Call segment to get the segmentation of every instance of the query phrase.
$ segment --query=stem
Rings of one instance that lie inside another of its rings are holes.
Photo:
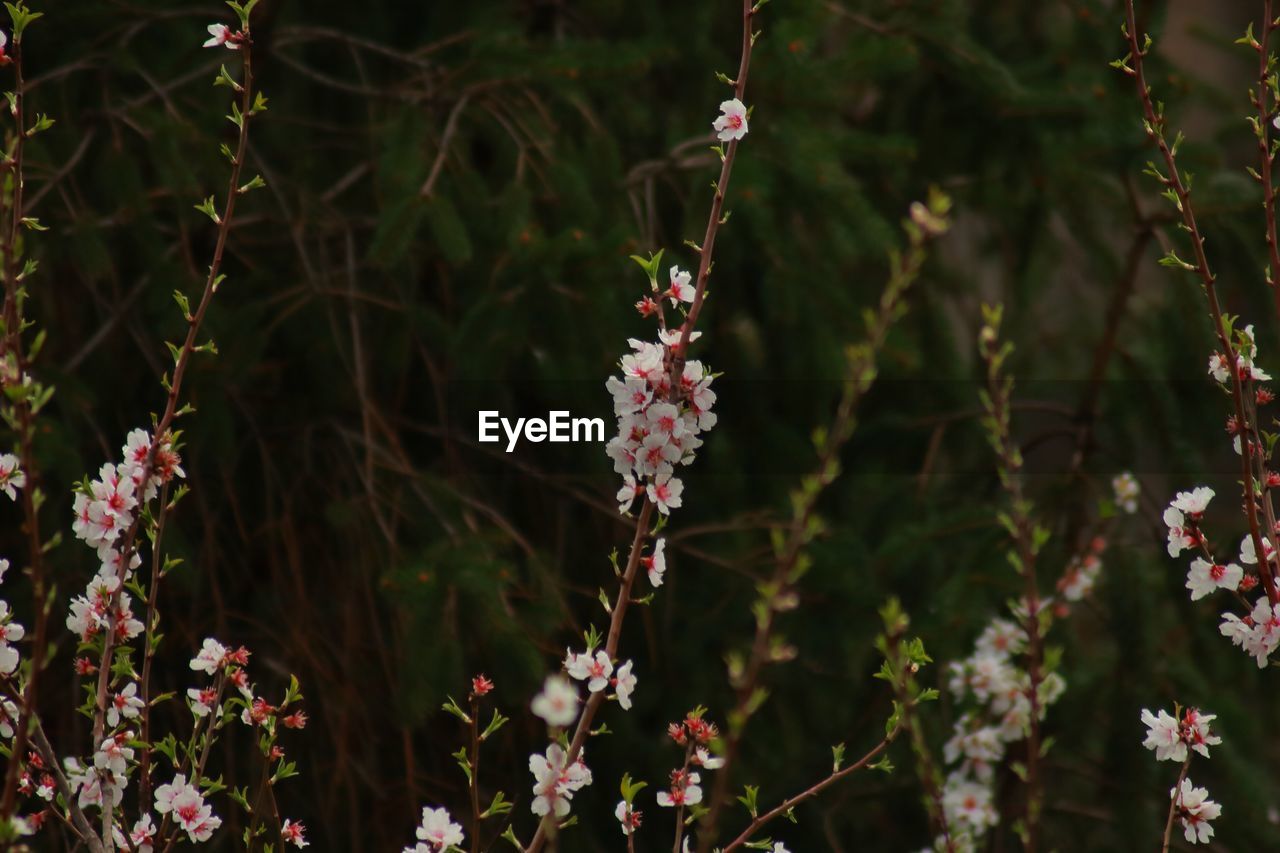
[[[681,842],[684,832],[684,805],[683,800],[676,809],[675,834],[672,853],[681,853]],[[686,748],[683,765],[681,771],[681,778],[685,780],[687,787],[687,776],[691,759],[694,753],[696,742],[691,738]]]
[[[695,293],[672,364],[671,373],[673,393],[678,395],[679,382],[692,333],[701,311],[711,270],[714,247],[719,228],[722,222],[722,210],[736,156],[739,140],[729,140],[723,159],[721,173],[715,185],[715,192],[703,241],[699,249],[700,258]],[[752,22],[754,17],[753,0],[743,0],[743,29],[739,70],[734,81],[734,95],[740,101],[744,96],[754,38],[752,28]]]
[[[1027,658],[1029,712],[1025,782],[1027,791],[1025,849],[1032,852],[1038,848],[1042,799],[1040,776],[1040,714],[1039,687],[1043,680],[1043,654],[1040,619],[1041,603],[1036,576],[1037,549],[1034,527],[1022,486],[1021,470],[1023,462],[1020,450],[1013,442],[1010,429],[1010,400],[1012,381],[1000,374],[1001,355],[994,334],[989,341],[984,334],[983,354],[988,366],[988,403],[992,445],[996,453],[1001,484],[1009,498],[1009,531],[1014,543],[1018,564],[1024,579],[1023,606],[1025,610],[1023,626],[1028,639]]]
[[[715,779],[707,813],[699,833],[698,853],[709,853],[714,842],[719,819],[729,799],[730,769],[738,757],[742,738],[756,697],[761,672],[772,656],[772,631],[778,615],[785,608],[801,556],[814,535],[813,521],[822,492],[840,474],[840,452],[854,432],[856,408],[875,380],[875,357],[882,347],[890,329],[901,313],[901,300],[907,289],[917,279],[926,256],[925,246],[932,233],[921,229],[909,232],[911,244],[904,256],[894,258],[890,278],[880,298],[877,314],[868,326],[865,341],[849,348],[847,370],[841,398],[826,437],[819,446],[819,459],[815,472],[805,479],[805,486],[793,494],[794,513],[786,531],[785,543],[777,553],[774,574],[764,589],[770,591],[762,597],[764,616],[758,619],[746,667],[737,681],[735,705],[728,718],[722,766]]]
[[[215,681],[215,697],[208,714],[203,718],[206,727],[202,741],[200,723],[194,727],[191,739],[184,753],[184,758],[177,773],[184,776],[191,773],[188,784],[198,788],[208,759],[218,722],[221,718],[222,700],[227,680],[225,669],[220,671]],[[172,821],[173,813],[169,811],[164,817],[154,837],[159,840],[164,838]],[[193,769],[190,757],[194,752],[197,744],[201,745],[201,756]],[[177,830],[164,849],[167,853],[173,846],[181,831]]]
[[[649,531],[650,522],[655,505],[646,498],[638,517],[628,560],[614,606],[604,652],[611,658],[615,656],[624,616],[631,597],[631,590],[639,569],[642,544]],[[577,759],[589,733],[591,724],[597,711],[604,701],[605,690],[590,696],[580,717],[567,753],[566,766],[571,766]],[[540,822],[534,837],[527,849],[527,853],[536,853],[548,840],[547,836],[554,821],[554,809]]]
[[[725,152],[703,242],[699,249],[700,260],[695,295],[685,322],[679,343],[672,349],[670,370],[671,382],[670,402],[679,401],[680,380],[691,336],[701,311],[712,263],[715,240],[721,223],[723,204],[736,156],[739,141],[731,140]],[[626,610],[631,600],[631,591],[638,570],[642,543],[650,529],[649,525],[655,505],[646,498],[638,517],[628,561],[613,609],[605,649],[611,659],[615,657]],[[596,714],[605,700],[605,691],[590,695],[578,723],[565,760],[570,765],[577,760]],[[752,21],[754,14],[752,0],[743,0],[743,25],[742,48],[739,71],[734,83],[735,96],[741,100],[744,94],[753,40]],[[542,820],[525,853],[538,853],[546,843],[555,821],[553,810]]]
[[[1134,78],[1143,110],[1147,134],[1157,145],[1169,174],[1160,178],[1162,184],[1175,194],[1183,223],[1190,236],[1195,259],[1194,269],[1206,293],[1216,336],[1230,369],[1231,381],[1230,388],[1237,422],[1242,430],[1249,430],[1246,414],[1245,396],[1237,362],[1237,353],[1230,339],[1217,294],[1215,277],[1210,268],[1204,249],[1204,239],[1200,232],[1190,200],[1190,192],[1180,177],[1174,153],[1163,133],[1164,118],[1156,113],[1145,76],[1143,60],[1145,53],[1139,42],[1134,4],[1133,0],[1125,0],[1126,29],[1131,65],[1124,70]],[[1256,552],[1263,588],[1272,606],[1280,601],[1271,566],[1263,546],[1255,498],[1253,445],[1247,432],[1241,440],[1242,487],[1244,492],[1246,515]]]
[[[1263,0],[1263,16],[1257,50],[1259,56],[1258,87],[1255,99],[1258,115],[1259,178],[1263,191],[1269,269],[1268,280],[1274,291],[1277,313],[1280,314],[1280,248],[1277,244],[1276,211],[1276,193],[1272,176],[1274,157],[1272,151],[1269,131],[1276,107],[1269,100],[1270,56],[1268,46],[1270,36],[1274,28],[1272,0]]]
[[[769,811],[753,819],[752,823],[736,838],[723,849],[723,853],[730,853],[746,844],[749,839],[766,824],[789,811],[802,801],[813,797],[832,785],[864,767],[881,753],[894,741],[901,729],[901,722],[891,732],[857,762],[830,775],[798,794],[784,801]]]
[[[155,632],[158,627],[158,594],[161,576],[158,566],[161,560],[161,549],[166,513],[161,512],[157,522],[157,531],[152,551],[153,573],[148,593],[143,667],[141,676],[140,691],[143,703],[140,725],[140,738],[143,743],[150,744],[150,681],[155,649]],[[150,777],[151,763],[151,751],[145,748],[140,756],[139,779],[139,801],[144,809],[151,809],[152,781]],[[164,483],[160,492],[160,507],[166,507],[168,502],[169,483]]]
[[[478,783],[480,745],[478,724],[479,700],[473,693],[471,700],[471,713],[470,734],[471,738],[470,759],[471,768],[470,779],[470,796],[472,813],[470,853],[479,853],[480,847],[479,835],[481,818]]]
[[[280,843],[279,850],[284,851],[286,844],[283,838],[283,828],[271,778],[272,752],[275,747],[278,728],[269,736],[263,757],[263,769],[258,792],[254,800],[254,807],[247,833],[248,845],[247,849],[251,850],[263,809],[263,801],[270,805],[277,830],[277,839]]]
[[[247,26],[240,51],[243,57],[241,122],[235,155],[232,161],[227,195],[219,222],[214,252],[198,307],[188,320],[188,331],[175,362],[174,372],[168,390],[165,409],[153,432],[150,450],[139,483],[138,515],[127,532],[121,550],[125,572],[131,559],[142,518],[143,493],[153,474],[158,453],[177,415],[179,393],[185,373],[196,348],[196,339],[219,282],[219,273],[239,192],[241,171],[245,160],[252,109],[252,60],[251,45]],[[93,733],[95,751],[103,739],[112,660],[116,642],[117,610],[124,587],[123,582],[113,597],[98,675]],[[104,843],[110,844],[110,810],[104,810]],[[162,525],[167,508],[163,502],[159,507],[157,525]],[[150,705],[150,695],[143,694],[144,705]],[[153,580],[158,571],[153,555]]]
[[[18,437],[20,466],[26,477],[26,486],[20,490],[25,531],[27,535],[35,615],[30,673],[19,703],[19,715],[12,755],[5,773],[3,793],[0,797],[0,821],[7,821],[15,811],[18,772],[27,747],[29,725],[36,705],[39,677],[43,668],[47,644],[47,622],[50,604],[47,600],[43,543],[40,531],[37,498],[39,477],[34,454],[34,427],[30,396],[23,395],[13,403],[19,424]],[[24,176],[23,172],[26,131],[24,108],[25,96],[21,42],[14,40],[11,60],[15,70],[14,95],[15,138],[11,164],[13,185],[10,215],[3,238],[4,318],[3,356],[12,358],[16,373],[14,380],[20,386],[25,383],[29,366],[22,339],[24,321],[18,259],[18,244],[23,214]]]
[[[1162,853],[1169,853],[1173,826],[1181,799],[1181,785],[1187,775],[1192,758],[1190,751],[1182,766],[1171,797],[1171,802],[1166,822],[1161,849]]]
[[[956,848],[946,816],[941,786],[941,777],[934,762],[919,715],[915,712],[918,692],[913,671],[905,664],[901,646],[903,635],[908,623],[904,620],[900,625],[886,628],[886,657],[902,675],[893,680],[893,691],[901,712],[900,726],[907,730],[917,762],[917,771],[925,796],[926,807],[930,823],[943,840],[946,853],[956,853]]]

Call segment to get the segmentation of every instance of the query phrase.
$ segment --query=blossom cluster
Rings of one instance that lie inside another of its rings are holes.
[[[566,750],[559,743],[551,743],[544,754],[532,754],[529,761],[529,768],[535,780],[533,788],[534,799],[531,804],[531,812],[541,817],[553,812],[557,819],[563,817],[569,813],[573,796],[580,789],[592,783],[592,775],[584,760],[584,750],[580,750],[576,759],[570,763]]]
[[[1039,598],[1035,614],[1025,599],[1016,605],[1011,618],[996,617],[987,624],[975,642],[971,656],[948,664],[948,688],[963,711],[954,724],[952,736],[944,745],[944,761],[950,768],[938,797],[946,833],[935,841],[934,849],[960,851],[976,850],[986,832],[1000,822],[995,789],[995,768],[1005,759],[1009,746],[1027,737],[1035,707],[1041,720],[1066,689],[1066,681],[1057,671],[1042,673],[1035,690],[1036,703],[1032,703],[1032,677],[1019,660],[1027,651],[1032,621],[1051,615],[1064,617],[1095,588],[1102,571],[1102,558],[1108,543],[1102,535],[1091,537],[1082,552],[1070,560],[1057,584],[1057,595]],[[1139,487],[1133,475],[1124,472],[1112,481],[1116,505],[1128,513],[1136,512]]]
[[[702,441],[700,434],[716,425],[716,414],[711,410],[717,396],[711,388],[713,377],[697,359],[685,362],[673,387],[672,364],[679,347],[681,331],[661,332],[661,343],[652,343],[629,339],[633,351],[620,361],[622,377],[610,377],[605,386],[612,396],[618,431],[605,447],[624,483],[617,496],[620,511],[626,512],[638,496],[644,495],[665,515],[682,504],[683,481],[674,476],[675,466],[691,464]],[[673,267],[671,288],[667,292],[672,300],[693,299],[693,289],[688,283],[688,275]]]
[[[1210,822],[1221,815],[1221,806],[1208,798],[1207,789],[1195,787],[1186,774],[1192,752],[1208,759],[1209,747],[1220,744],[1221,740],[1212,730],[1210,724],[1217,716],[1202,713],[1197,709],[1189,708],[1172,715],[1162,709],[1156,714],[1146,709],[1141,712],[1140,721],[1148,728],[1143,746],[1156,752],[1156,760],[1180,763],[1184,766],[1179,782],[1170,792],[1172,818],[1179,822],[1187,842],[1191,844],[1206,843],[1213,837],[1214,830]]]
[[[1176,558],[1186,549],[1196,553],[1190,564],[1185,585],[1193,602],[1221,589],[1244,596],[1260,584],[1259,575],[1251,568],[1258,565],[1257,549],[1252,534],[1245,535],[1239,546],[1238,563],[1221,561],[1215,558],[1209,539],[1203,528],[1204,515],[1215,492],[1209,487],[1198,487],[1192,490],[1177,493],[1162,516],[1168,529],[1168,553]],[[1219,632],[1256,661],[1259,668],[1265,667],[1271,655],[1280,644],[1280,603],[1274,604],[1265,593],[1260,595],[1246,614],[1241,616],[1229,611],[1222,613]],[[1266,563],[1274,565],[1275,555],[1270,536],[1280,532],[1263,530],[1261,538]]]
[[[665,289],[658,286],[661,252],[642,263],[649,277],[650,291],[634,305],[641,316],[658,319],[657,342],[628,339],[631,351],[619,360],[620,375],[607,378],[618,431],[605,448],[624,484],[617,494],[619,513],[627,514],[638,497],[665,517],[682,505],[684,484],[675,474],[677,466],[691,464],[703,442],[702,434],[716,426],[714,377],[701,361],[686,359],[685,347],[702,335],[693,330],[688,306],[697,306],[701,295],[691,273],[671,265]],[[574,681],[586,683],[588,718],[604,699],[616,700],[623,710],[630,710],[637,681],[632,660],[620,661],[599,644],[599,635],[592,628],[583,653],[567,649],[560,671],[548,677],[529,709],[551,727],[554,738],[543,753],[532,753],[528,765],[534,780],[530,810],[539,817],[559,819],[569,815],[574,794],[593,782],[577,737],[571,744],[563,732],[583,714],[584,702]],[[709,753],[708,744],[716,730],[694,712],[681,724],[673,724],[671,736],[689,747],[684,768],[672,771],[670,787],[656,796],[660,805],[681,807],[701,802],[700,774],[690,766],[713,770],[724,763]],[[462,832],[443,809],[424,809],[417,847],[405,847],[405,853],[443,850],[461,844]],[[747,134],[749,111],[737,97],[723,102],[713,127],[719,140],[732,146]],[[667,567],[664,538],[658,537],[650,553],[634,552],[628,572],[643,571],[652,587],[662,586]],[[615,812],[626,836],[640,827],[641,817],[626,791]],[[208,47],[238,47],[234,35],[224,28],[210,28]],[[480,676],[473,683],[473,700],[492,691],[492,683]],[[474,726],[474,719],[450,700],[445,708]],[[667,311],[680,315],[681,323],[667,325]],[[630,594],[632,575],[628,574],[622,594]],[[460,760],[472,780],[470,759]],[[786,853],[781,843],[774,845],[775,853]],[[585,716],[578,724],[583,728],[591,721]]]
[[[128,641],[141,634],[145,626],[132,613],[130,595],[122,589],[142,560],[135,546],[137,517],[146,503],[153,499],[160,485],[185,476],[179,457],[167,437],[152,454],[151,437],[144,429],[130,431],[122,451],[123,463],[102,465],[97,479],[84,483],[76,493],[73,505],[73,534],[97,552],[100,567],[87,586],[84,594],[72,600],[65,625],[85,644],[99,637],[114,623],[117,641]]]
[[[1009,619],[995,618],[984,629],[970,658],[950,663],[948,687],[957,700],[969,707],[956,721],[952,736],[944,746],[944,760],[954,768],[948,773],[941,793],[943,817],[954,845],[963,839],[977,840],[1000,821],[994,798],[994,771],[1011,744],[1026,737],[1032,714],[1030,674],[1018,664],[1018,657],[1027,649],[1027,629]],[[1038,685],[1037,704],[1041,718],[1065,690],[1065,680],[1056,672],[1047,674]]]

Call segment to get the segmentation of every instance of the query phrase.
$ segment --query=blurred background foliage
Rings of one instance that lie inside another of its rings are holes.
[[[1138,710],[1182,701],[1219,713],[1224,746],[1191,774],[1225,805],[1217,849],[1274,849],[1280,840],[1272,714],[1277,682],[1217,636],[1214,607],[1186,601],[1183,567],[1164,556],[1158,514],[1174,488],[1205,481],[1219,490],[1223,543],[1237,540],[1232,459],[1221,432],[1225,407],[1203,375],[1211,335],[1195,282],[1154,268],[1160,245],[1179,237],[1140,169],[1148,157],[1130,81],[1106,66],[1122,53],[1117,4],[1100,0],[779,0],[766,8],[747,95],[756,112],[735,173],[698,354],[720,372],[720,422],[688,478],[685,505],[669,529],[669,584],[628,620],[622,646],[641,679],[633,713],[605,712],[611,734],[590,747],[595,784],[578,795],[566,850],[617,849],[616,783],[624,771],[659,786],[679,757],[664,728],[699,703],[718,721],[731,703],[723,659],[750,638],[753,579],[769,572],[768,527],[787,513],[785,494],[814,463],[809,433],[832,414],[845,344],[859,337],[861,309],[877,298],[905,208],[935,183],[955,197],[958,220],[909,297],[910,313],[891,336],[839,480],[821,504],[829,529],[785,631],[800,657],[765,676],[773,698],[753,722],[735,783],[756,782],[770,804],[823,775],[835,741],[857,753],[877,741],[889,704],[871,645],[881,602],[900,595],[942,674],[1017,588],[993,514],[1000,492],[979,426],[974,342],[981,301],[1003,301],[1020,384],[1014,430],[1027,453],[1039,515],[1056,534],[1043,565],[1045,589],[1083,540],[1113,472],[1132,468],[1148,490],[1140,515],[1116,526],[1099,592],[1056,629],[1069,690],[1051,713],[1046,838],[1056,849],[1148,850],[1158,837],[1174,772],[1142,749]],[[629,337],[651,333],[631,308],[644,280],[626,255],[666,247],[671,262],[694,263],[682,240],[701,238],[715,169],[708,128],[725,90],[711,72],[736,66],[736,2],[497,0],[450,3],[265,2],[256,25],[256,67],[271,108],[253,132],[250,162],[268,181],[236,217],[225,283],[208,318],[221,355],[198,362],[187,386],[199,414],[185,423],[192,494],[175,517],[171,543],[188,564],[165,589],[161,688],[186,688],[190,652],[206,634],[250,646],[263,685],[301,676],[313,724],[287,742],[305,775],[281,787],[282,811],[306,822],[316,850],[391,850],[408,841],[423,802],[465,811],[465,783],[450,757],[463,733],[439,705],[481,670],[497,681],[497,706],[518,719],[486,750],[481,791],[507,790],[522,837],[532,832],[527,755],[545,742],[524,704],[587,624],[605,625],[596,594],[613,580],[607,555],[630,535],[611,505],[616,479],[599,445],[524,445],[513,455],[475,441],[475,409],[608,416],[604,382]],[[25,45],[34,107],[59,119],[29,154],[31,211],[52,229],[31,241],[41,263],[32,312],[51,333],[41,367],[60,392],[40,443],[54,516],[68,520],[71,483],[98,467],[160,403],[166,339],[181,327],[170,293],[197,287],[214,233],[192,204],[223,186],[226,91],[208,86],[229,54],[198,49],[217,4],[150,0],[50,5]],[[1152,83],[1190,137],[1183,151],[1228,306],[1257,325],[1266,367],[1278,327],[1263,280],[1259,195],[1242,170],[1254,154],[1244,117],[1255,55],[1233,44],[1258,4],[1140,3],[1160,42]],[[797,811],[801,823],[778,830],[793,850],[918,850],[930,838],[911,756],[898,744],[893,775],[863,774]],[[72,642],[65,634],[42,708],[57,744],[85,743],[86,721],[70,715]],[[54,556],[63,600],[95,567],[89,552],[68,542]],[[670,837],[648,789],[642,848]],[[954,712],[944,700],[925,719],[936,746],[945,739]],[[220,766],[233,779],[248,744],[230,743]],[[995,833],[992,850],[1017,849],[1014,836]]]

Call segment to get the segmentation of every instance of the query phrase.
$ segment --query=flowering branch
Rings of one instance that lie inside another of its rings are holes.
[[[609,630],[604,652],[609,659],[615,656],[624,615],[631,600],[631,591],[640,565],[643,542],[648,533],[650,522],[655,504],[647,499],[639,512],[628,559],[618,594],[613,606]],[[604,691],[592,693],[584,708],[573,735],[567,755],[566,765],[572,766],[580,756],[596,712],[605,700]],[[528,847],[526,853],[537,853],[546,842],[548,833],[555,820],[552,812],[543,818]]]
[[[741,135],[731,135],[722,154],[722,166],[719,178],[714,185],[715,191],[703,241],[697,248],[699,259],[694,295],[671,368],[670,374],[674,383],[680,376],[696,322],[701,311],[711,270],[714,247],[720,225],[725,221],[722,211]],[[743,26],[739,69],[732,83],[735,100],[741,103],[744,97],[753,46],[758,35],[753,28],[754,16],[767,0],[743,0],[742,8]],[[742,126],[745,132],[745,118]]]
[[[15,125],[3,166],[12,176],[7,218],[0,241],[0,251],[3,255],[3,335],[0,344],[0,384],[9,403],[2,416],[17,435],[17,460],[6,454],[5,481],[19,488],[26,537],[34,606],[34,629],[30,665],[21,699],[12,759],[7,766],[0,803],[0,825],[6,825],[14,814],[20,758],[27,750],[28,731],[37,703],[38,682],[43,669],[47,645],[47,623],[51,606],[46,587],[45,553],[51,545],[43,541],[38,514],[44,499],[34,452],[34,416],[53,395],[30,375],[30,366],[39,349],[40,337],[27,353],[22,337],[30,325],[24,314],[26,295],[24,280],[37,269],[34,260],[19,266],[22,249],[20,236],[22,227],[42,229],[38,221],[24,216],[24,160],[26,139],[52,125],[52,121],[43,116],[29,129],[26,118],[22,44],[25,28],[43,13],[31,13],[22,2],[7,6],[13,25],[12,53],[4,54],[5,38],[0,32],[0,62],[14,66],[14,82],[9,104]]]
[[[1162,838],[1162,853],[1169,851],[1175,819],[1181,821],[1186,840],[1192,844],[1209,842],[1215,832],[1210,822],[1220,816],[1221,806],[1206,797],[1208,793],[1204,788],[1195,788],[1186,775],[1195,753],[1209,758],[1209,747],[1220,744],[1221,740],[1212,730],[1210,724],[1217,716],[1201,713],[1195,708],[1181,709],[1175,706],[1175,712],[1172,716],[1162,709],[1156,714],[1144,709],[1141,714],[1141,722],[1149,728],[1143,746],[1154,751],[1158,760],[1181,762],[1181,767],[1175,785],[1170,792],[1170,805]]]
[[[1149,171],[1165,188],[1165,195],[1177,208],[1192,245],[1194,263],[1185,262],[1172,252],[1162,261],[1165,265],[1193,272],[1197,275],[1205,291],[1216,336],[1221,350],[1233,405],[1236,428],[1241,432],[1241,467],[1246,516],[1255,553],[1259,555],[1259,570],[1264,591],[1272,605],[1280,603],[1280,591],[1276,586],[1268,551],[1264,548],[1257,501],[1255,454],[1260,453],[1262,445],[1256,436],[1256,425],[1250,417],[1245,382],[1251,371],[1240,369],[1247,364],[1233,343],[1230,328],[1221,309],[1214,276],[1205,254],[1204,243],[1190,199],[1190,191],[1183,179],[1176,163],[1176,151],[1181,135],[1171,145],[1166,138],[1164,113],[1155,106],[1146,80],[1143,61],[1150,49],[1151,39],[1146,35],[1140,44],[1133,0],[1125,0],[1126,22],[1124,32],[1129,48],[1127,56],[1112,64],[1134,79],[1144,115],[1144,126],[1149,138],[1156,143],[1164,163],[1165,173],[1151,164]],[[1267,533],[1273,553],[1277,549],[1276,534],[1272,523]],[[1269,496],[1265,500],[1270,515]],[[1264,475],[1259,481],[1264,483],[1268,480]]]
[[[480,837],[481,823],[488,818],[508,813],[512,807],[501,790],[497,792],[490,806],[486,810],[481,809],[479,789],[480,746],[509,720],[495,709],[489,722],[482,730],[479,724],[481,700],[494,689],[494,683],[482,673],[472,678],[469,696],[469,712],[463,710],[451,697],[443,706],[443,710],[457,717],[467,726],[468,744],[452,755],[467,778],[471,811],[470,833],[471,839],[470,847],[471,853],[478,853],[482,848]],[[462,838],[461,827],[446,820],[439,826],[451,833],[457,830],[457,840],[452,843],[460,846]],[[424,810],[424,821],[432,820],[430,810]]]
[[[228,118],[237,126],[238,134],[234,153],[225,149],[231,165],[227,191],[221,214],[214,211],[212,198],[197,207],[211,217],[218,227],[213,254],[197,309],[191,313],[185,295],[175,294],[187,320],[187,333],[181,347],[170,345],[175,360],[172,378],[166,380],[166,406],[154,429],[141,469],[136,500],[141,499],[170,444],[172,423],[187,409],[179,411],[178,402],[184,377],[194,353],[213,349],[212,344],[198,345],[196,340],[212,299],[224,277],[220,270],[238,197],[263,183],[260,178],[241,185],[242,171],[246,156],[251,118],[266,109],[265,99],[253,89],[252,48],[249,19],[257,0],[250,0],[243,6],[232,4],[240,19],[241,29],[235,32],[220,24],[209,28],[213,37],[206,46],[224,45],[238,50],[242,58],[242,77],[237,83],[223,71],[215,83],[231,86],[240,97]],[[122,582],[115,590],[98,670],[93,734],[95,746],[103,739],[120,615],[119,603],[124,587]],[[156,640],[158,587],[164,572],[159,545],[165,517],[171,505],[165,492],[157,510],[153,544],[151,589],[147,597],[148,615],[142,698],[145,709],[151,705],[149,675]],[[126,532],[120,550],[122,566],[131,565],[143,516],[140,511]],[[104,809],[104,838],[110,831],[110,809]],[[149,761],[144,765],[144,773],[150,769]],[[149,779],[140,783],[149,788]]]
[[[981,393],[988,439],[995,453],[1000,481],[1009,499],[1009,511],[999,516],[1015,547],[1008,556],[1024,581],[1024,592],[1018,615],[1027,638],[1028,673],[1029,679],[1026,695],[1030,705],[1027,734],[1027,755],[1024,775],[1027,791],[1024,844],[1028,851],[1037,850],[1042,797],[1039,769],[1041,754],[1040,722],[1041,714],[1040,687],[1043,680],[1043,622],[1041,600],[1036,577],[1037,557],[1048,536],[1048,532],[1031,520],[1030,505],[1023,492],[1021,471],[1023,463],[1020,449],[1012,440],[1010,425],[1012,378],[1003,374],[1003,364],[1012,350],[1012,344],[999,344],[1000,308],[983,306],[985,324],[980,335],[980,350],[987,367],[987,389]]]
[[[30,724],[30,740],[36,751],[53,777],[58,792],[63,798],[69,822],[91,853],[101,853],[104,849],[93,828],[76,799],[69,782],[61,767],[57,754],[48,740],[38,717],[33,717]],[[20,690],[6,677],[3,682],[4,692],[12,701],[21,699]],[[17,753],[10,757],[11,764],[17,764]],[[5,839],[5,846],[9,847],[9,839]]]
[[[642,547],[651,530],[655,508],[664,515],[679,505],[683,485],[671,475],[672,464],[693,457],[687,452],[698,446],[697,432],[715,424],[709,407],[714,398],[700,363],[685,361],[689,346],[696,336],[694,329],[704,301],[719,227],[725,220],[723,206],[740,139],[747,133],[747,112],[743,102],[752,46],[757,36],[753,29],[754,16],[767,0],[743,0],[742,50],[738,74],[732,82],[735,98],[721,104],[722,115],[714,124],[720,140],[728,145],[719,148],[722,163],[702,244],[696,248],[700,256],[696,287],[690,287],[687,273],[671,268],[671,288],[655,300],[648,296],[636,306],[645,315],[661,311],[661,298],[670,298],[673,304],[691,303],[680,331],[668,329],[663,315],[660,336],[663,346],[659,351],[638,342],[629,377],[639,383],[637,388],[619,382],[614,398],[628,401],[626,418],[642,410],[654,417],[651,434],[654,440],[643,449],[654,458],[638,459],[642,448],[628,449],[629,434],[610,444],[625,482],[618,498],[627,506],[644,491],[626,564],[615,600],[608,606],[610,622],[602,652],[603,664],[592,658],[591,666],[612,668],[637,575],[643,563]],[[577,767],[596,715],[606,698],[603,687],[607,679],[590,696],[582,710],[563,759],[565,768]],[[526,853],[538,853],[555,830],[560,803],[558,785],[553,781],[550,798],[556,807],[543,814]],[[660,253],[646,261],[638,259],[650,277],[651,289],[655,291]],[[658,553],[647,559],[651,580],[661,583],[661,571],[652,569]],[[692,416],[692,425],[687,427],[678,406],[687,397],[690,405],[684,414]],[[631,476],[633,470],[650,479],[646,487]],[[631,670],[629,661],[619,672]],[[592,683],[603,675],[595,673]]]

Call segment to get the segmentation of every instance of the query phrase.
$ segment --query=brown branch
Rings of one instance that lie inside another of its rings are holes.
[[[769,811],[753,819],[750,825],[736,838],[723,848],[723,853],[729,853],[744,846],[757,831],[776,818],[786,813],[803,801],[815,796],[827,788],[866,766],[890,745],[900,732],[902,724],[900,723],[874,747],[855,763],[831,774],[802,792],[791,797]]]
[[[1177,780],[1174,786],[1162,841],[1162,853],[1168,853],[1171,843],[1172,831],[1179,805],[1181,801],[1181,785],[1187,775],[1193,754],[1189,751],[1187,758],[1183,763]]]
[[[1277,313],[1280,314],[1280,248],[1277,244],[1276,205],[1276,191],[1273,181],[1274,154],[1270,137],[1271,120],[1276,116],[1276,106],[1270,99],[1271,58],[1269,50],[1269,39],[1275,27],[1272,8],[1272,0],[1263,0],[1263,18],[1256,48],[1259,57],[1258,76],[1258,87],[1253,98],[1258,117],[1258,127],[1259,171],[1257,177],[1262,186],[1269,270],[1267,278],[1274,292]]]
[[[227,195],[219,221],[214,251],[200,300],[194,314],[189,315],[187,334],[175,360],[173,375],[168,387],[165,409],[152,434],[150,450],[142,469],[138,487],[138,515],[125,535],[121,551],[126,572],[133,553],[142,520],[142,500],[147,484],[155,472],[158,455],[178,414],[178,401],[183,379],[197,345],[196,340],[204,319],[221,279],[220,270],[240,188],[240,179],[247,149],[249,130],[254,106],[251,39],[247,24],[239,47],[243,60],[243,75],[239,90],[241,97],[239,133],[228,182]],[[104,737],[107,702],[118,621],[117,610],[124,587],[123,582],[113,595],[100,663],[96,691],[93,744],[95,750]],[[152,563],[152,585],[158,581],[161,568],[159,550],[154,549]],[[162,529],[167,506],[162,502],[157,511],[157,530]],[[104,837],[110,833],[111,810],[104,810]],[[150,705],[151,699],[144,684],[142,699],[145,707]],[[152,616],[153,595],[148,595],[148,619]],[[150,642],[152,628],[147,625],[147,635]]]
[[[34,454],[34,421],[30,395],[22,394],[14,402],[18,423],[19,463],[26,477],[25,487],[20,490],[24,529],[27,534],[35,616],[30,673],[19,703],[19,715],[12,755],[5,774],[3,794],[0,798],[0,820],[9,820],[15,809],[18,772],[27,745],[29,724],[34,714],[39,678],[44,665],[49,605],[45,585],[44,545],[40,532],[37,501],[38,475]],[[25,122],[25,94],[21,40],[15,37],[11,57],[15,72],[13,111],[15,121],[13,153],[6,166],[12,174],[12,197],[3,239],[4,319],[3,358],[12,359],[15,375],[7,379],[20,387],[26,384],[29,365],[22,339],[24,329],[18,248],[23,219],[24,157],[27,130]]]
[[[1125,0],[1126,36],[1129,47],[1129,65],[1121,63],[1124,71],[1134,79],[1144,115],[1146,133],[1157,146],[1169,174],[1158,177],[1162,184],[1174,194],[1183,225],[1190,235],[1195,261],[1192,267],[1199,278],[1206,294],[1215,333],[1228,365],[1231,378],[1230,390],[1237,422],[1242,430],[1252,431],[1253,427],[1246,418],[1246,398],[1240,374],[1236,349],[1231,341],[1218,297],[1215,278],[1205,254],[1204,243],[1191,203],[1189,190],[1181,178],[1174,153],[1164,134],[1164,117],[1157,113],[1146,81],[1143,62],[1147,49],[1140,44],[1133,0]],[[1256,552],[1263,588],[1272,604],[1280,603],[1280,597],[1262,539],[1255,496],[1254,446],[1249,433],[1241,439],[1242,490],[1244,494],[1246,515]]]
[[[736,156],[739,141],[731,140],[726,150],[709,217],[703,243],[700,248],[700,263],[695,296],[684,325],[680,342],[671,353],[671,383],[670,402],[677,402],[679,398],[680,379],[690,339],[703,303],[712,261],[715,241],[722,218],[723,202]],[[646,498],[638,516],[628,560],[612,610],[609,629],[604,650],[611,660],[615,657],[626,611],[632,599],[631,592],[639,568],[642,543],[648,535],[655,504]],[[567,764],[572,764],[580,754],[596,714],[605,700],[605,691],[590,695],[579,719],[566,759]],[[734,84],[735,95],[740,99],[744,94],[753,41],[752,22],[755,14],[751,0],[743,0],[743,24],[742,53],[738,74]],[[540,823],[525,853],[539,853],[555,825],[554,809]]]

